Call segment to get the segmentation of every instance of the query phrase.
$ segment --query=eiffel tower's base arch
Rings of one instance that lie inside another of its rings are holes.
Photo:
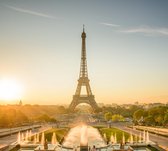
[[[99,109],[97,104],[94,98],[94,95],[86,96],[88,95],[82,95],[84,96],[80,95],[75,95],[74,94],[73,99],[69,107],[70,112],[71,111],[74,111],[77,105],[82,104],[80,103],[85,103],[91,106],[93,110],[93,111],[97,111]]]

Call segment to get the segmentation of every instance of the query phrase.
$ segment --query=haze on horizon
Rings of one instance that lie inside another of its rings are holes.
[[[74,95],[79,75],[81,48],[81,35],[83,23],[85,25],[87,58],[88,70],[91,88],[97,103],[132,103],[136,101],[140,103],[156,102],[160,102],[164,103],[168,102],[168,21],[168,12],[167,8],[168,4],[168,0],[140,0],[120,0],[116,1],[112,0],[83,1],[73,0],[68,1],[64,0],[60,1],[35,0],[0,0],[0,81],[1,85],[4,78],[18,83],[11,86],[16,91],[17,95],[13,94],[9,99],[0,98],[0,104],[17,102],[21,100],[26,104],[69,104],[72,100],[72,95]]]

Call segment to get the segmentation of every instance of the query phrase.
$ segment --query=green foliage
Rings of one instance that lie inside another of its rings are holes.
[[[141,110],[143,109],[135,111],[133,117],[135,123],[141,124],[149,126],[164,126],[168,124],[168,107],[166,106],[160,106],[156,107],[150,108],[147,110]],[[143,117],[143,120],[140,121],[141,117]]]
[[[133,119],[136,121],[138,121],[142,118],[144,114],[144,110],[142,109],[138,109],[140,110],[135,111],[133,115]]]
[[[155,121],[157,124],[158,125],[162,125],[162,122],[164,118],[164,115],[158,114],[160,115],[155,116]]]
[[[141,107],[143,106],[131,105],[129,107],[121,106],[111,107],[107,107],[103,106],[101,110],[102,110],[103,113],[111,112],[113,114],[119,114],[123,116],[124,117],[133,117],[133,113],[138,110],[143,108]]]
[[[23,106],[15,105],[1,105],[0,108],[0,127],[9,127],[22,126],[20,125],[25,124],[32,123],[38,121],[53,122],[57,122],[56,120],[56,116],[59,114],[63,114],[67,112],[67,109],[64,108],[66,107],[54,105],[32,105],[26,104],[28,105],[21,105]]]
[[[56,133],[56,137],[59,142],[60,142],[68,131],[68,129],[67,128],[57,129],[53,129],[55,128],[52,129],[45,132],[45,138],[49,141],[51,141],[51,139],[54,131]]]
[[[130,137],[130,134],[119,129],[115,128],[99,128],[99,130],[102,136],[105,134],[106,134],[107,140],[110,141],[110,138],[112,134],[114,137],[115,133],[117,137],[117,141],[118,143],[122,141],[122,137],[124,133],[125,138],[126,142]],[[133,136],[133,137],[135,141],[135,136]]]
[[[116,122],[120,121],[124,121],[124,117],[122,115],[116,114],[112,116],[112,121]]]
[[[168,125],[168,111],[164,116],[163,125]]]
[[[54,122],[58,121],[54,118],[49,117],[47,114],[44,114],[42,115],[37,118],[38,121],[43,122]]]
[[[11,127],[15,126],[20,125],[23,123],[28,122],[28,118],[25,114],[20,111],[13,109],[7,108],[3,110],[1,110],[0,117],[0,127]]]
[[[54,128],[50,129],[44,132],[45,140],[46,138],[48,142],[51,142],[52,136],[54,132],[56,134],[56,138],[58,142],[62,142],[61,141],[68,131],[70,129],[66,128],[59,128],[61,129],[57,128]],[[39,135],[39,139],[41,140],[42,134],[41,132]],[[33,142],[34,137],[32,135],[31,139]]]
[[[108,112],[104,114],[104,117],[106,121],[112,120],[111,119],[112,117],[112,113],[110,112]]]
[[[154,126],[155,124],[154,118],[152,116],[148,116],[144,118],[144,122],[146,126],[147,125]]]

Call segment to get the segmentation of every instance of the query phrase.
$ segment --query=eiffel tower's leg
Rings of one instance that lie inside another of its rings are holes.
[[[81,91],[81,89],[82,85],[79,81],[77,87],[75,94],[76,95],[80,95]]]
[[[79,96],[78,98],[75,94],[73,97],[73,99],[69,107],[70,112],[71,111],[74,111],[75,107],[79,104],[79,99],[78,101]]]
[[[94,97],[94,95],[90,95],[89,98],[89,103],[93,110],[95,111],[99,109]]]
[[[87,94],[88,96],[92,95],[92,94],[89,82],[87,83],[86,84],[86,88]]]

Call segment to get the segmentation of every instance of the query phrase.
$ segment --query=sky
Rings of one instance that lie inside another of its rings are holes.
[[[107,104],[116,103],[133,103],[137,101],[140,103],[157,102],[168,103],[168,8],[168,0],[72,0],[0,0],[0,81],[7,80],[15,81],[15,89],[19,87],[20,91],[16,97],[6,100],[0,97],[0,104],[9,103],[14,103],[22,100],[24,104],[70,104],[72,97],[75,93],[79,76],[80,66],[81,44],[81,35],[83,24],[85,24],[88,71],[91,88],[97,103],[103,103]],[[7,95],[11,93],[7,87]]]

